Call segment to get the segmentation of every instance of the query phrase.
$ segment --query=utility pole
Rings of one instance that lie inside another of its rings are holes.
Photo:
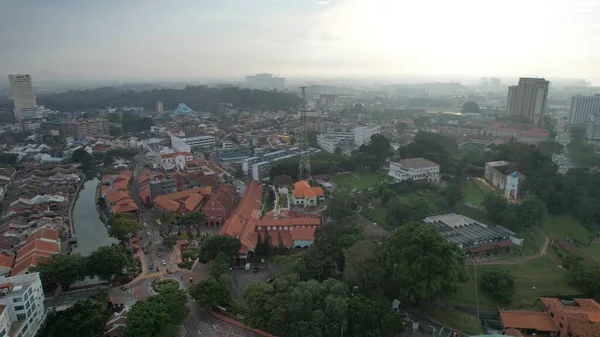
[[[477,282],[478,284],[477,277],[476,264],[474,264],[474,272],[475,286],[475,290],[476,308],[477,318],[479,321],[479,316],[480,316],[479,312],[478,293],[478,289]]]
[[[299,145],[299,156],[298,179],[307,179],[311,177],[310,154],[308,150],[307,113],[306,91],[306,87],[302,85],[301,89],[302,103],[300,114],[301,128],[301,135]]]

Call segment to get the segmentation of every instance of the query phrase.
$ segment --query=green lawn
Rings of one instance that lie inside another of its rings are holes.
[[[361,191],[364,189],[369,189],[375,187],[381,174],[386,172],[383,170],[378,170],[374,172],[356,172],[345,174],[337,174],[332,176],[333,181],[338,187],[342,187],[351,190],[355,188],[359,191]]]
[[[562,240],[568,237],[581,242],[587,243],[589,239],[589,232],[586,228],[579,224],[576,220],[569,216],[565,215],[552,215],[547,217],[545,221],[543,226],[549,236]]]
[[[484,197],[484,193],[479,186],[477,186],[475,182],[471,180],[468,180],[465,187],[465,192],[466,194],[463,201],[471,203],[480,206],[483,204]]]
[[[437,322],[449,327],[471,335],[482,334],[483,330],[481,322],[475,315],[461,312],[459,311],[440,308],[425,308],[420,311],[430,317]]]
[[[476,271],[479,278],[484,270],[490,268],[501,268],[509,270],[515,276],[516,286],[516,293],[513,302],[507,308],[523,309],[536,308],[538,304],[538,297],[544,296],[573,295],[580,293],[580,291],[572,287],[568,282],[566,272],[562,270],[548,257],[544,257],[519,264],[498,266],[477,266]],[[461,287],[457,293],[450,297],[447,301],[465,307],[475,307],[475,266],[468,266],[468,271],[470,275],[470,280]],[[480,289],[478,289],[478,295],[480,309],[497,309],[497,303]],[[535,285],[535,291],[532,289]]]

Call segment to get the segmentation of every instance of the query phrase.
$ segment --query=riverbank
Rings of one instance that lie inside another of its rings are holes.
[[[114,243],[119,243],[116,239],[109,237],[107,227],[101,217],[101,212],[98,212],[97,200],[98,186],[101,181],[95,177],[86,181],[81,189],[74,208],[73,213],[74,228],[76,233],[77,245],[73,250],[74,253],[79,253],[83,256],[87,256],[93,251],[102,246],[109,246]]]
[[[86,181],[86,179],[85,175],[81,172],[78,174],[81,180],[80,181],[72,198],[71,197],[69,201],[68,218],[68,223],[70,232],[70,236],[73,237],[75,234],[74,228],[73,213],[75,204],[79,196],[79,194]]]

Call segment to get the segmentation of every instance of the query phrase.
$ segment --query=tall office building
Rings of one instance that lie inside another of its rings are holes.
[[[501,86],[501,82],[499,78],[491,77],[489,79],[490,90],[491,89],[494,91],[499,90]]]
[[[569,125],[573,126],[578,125],[583,125],[587,124],[589,115],[596,115],[600,114],[600,95],[597,94],[592,96],[587,96],[577,95],[572,97],[569,119]]]
[[[549,82],[543,78],[520,78],[516,91],[514,104],[513,115],[522,117],[532,124],[539,124],[542,120],[547,108],[547,99],[549,86]]]
[[[510,86],[508,87],[507,106],[507,114],[510,115],[516,115],[516,106],[517,92],[518,86]]]
[[[156,112],[159,113],[163,113],[164,109],[163,106],[163,102],[156,102]]]
[[[17,121],[22,121],[21,111],[24,109],[37,109],[36,99],[33,91],[32,80],[30,75],[26,74],[19,74],[15,75],[9,75],[9,78],[14,105],[14,116]]]

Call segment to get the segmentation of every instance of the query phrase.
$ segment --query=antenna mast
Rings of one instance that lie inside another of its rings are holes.
[[[311,177],[310,154],[308,145],[307,124],[307,114],[306,91],[306,87],[302,85],[301,90],[302,104],[300,113],[301,113],[300,119],[301,123],[301,134],[299,146],[299,156],[298,179],[307,179]]]

